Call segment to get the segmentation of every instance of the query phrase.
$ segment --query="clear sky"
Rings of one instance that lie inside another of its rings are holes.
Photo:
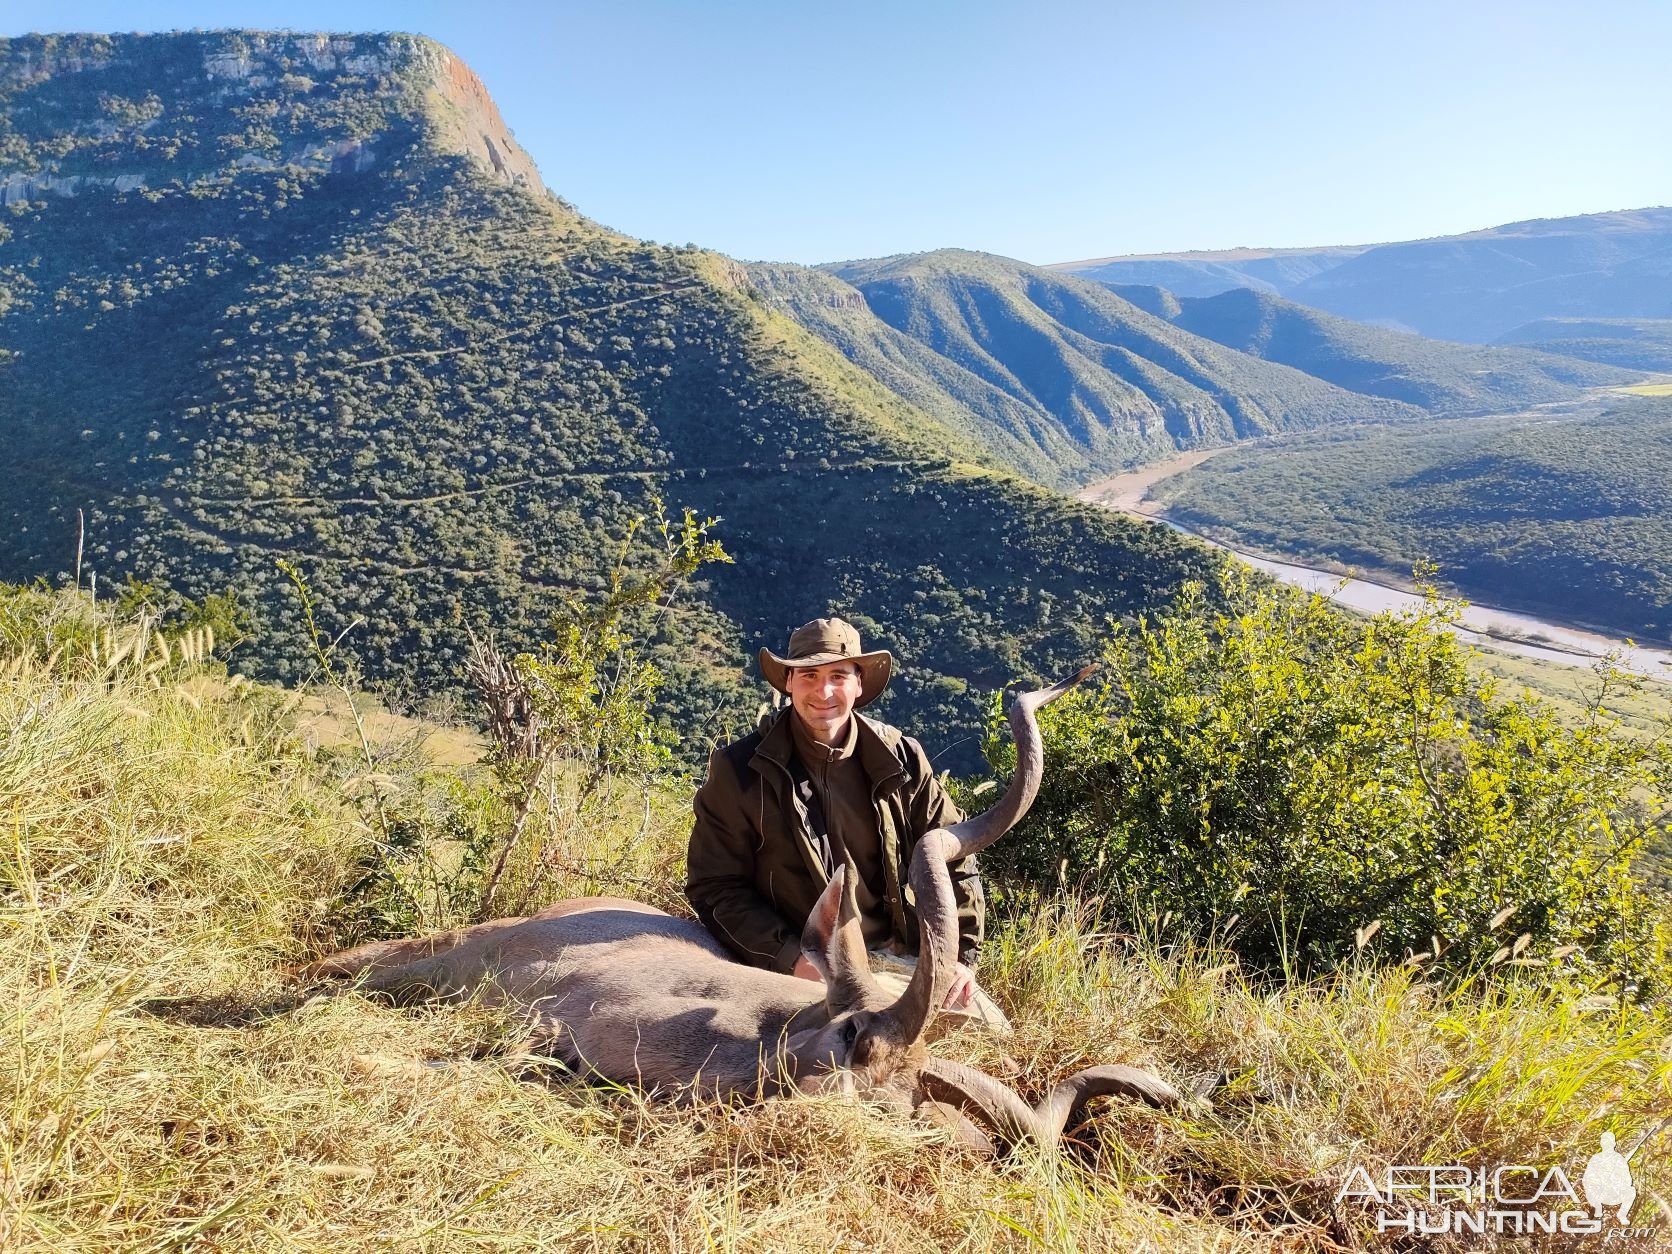
[[[1521,219],[1672,203],[1672,4],[1664,0],[1328,0],[1152,0],[1096,3],[1077,0],[747,0],[604,0],[526,3],[322,0],[0,0],[0,32],[218,27],[417,31],[446,43],[479,73],[550,186],[599,222],[640,237],[712,247],[741,258],[816,262],[960,245],[1040,262],[1176,249],[1370,242],[1445,234]]]

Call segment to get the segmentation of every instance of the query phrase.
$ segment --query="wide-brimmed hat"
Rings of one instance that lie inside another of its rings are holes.
[[[790,637],[786,655],[781,657],[762,647],[758,654],[760,669],[767,682],[780,692],[787,694],[787,673],[789,669],[821,666],[837,662],[850,661],[858,665],[861,678],[861,693],[855,704],[856,708],[867,705],[878,697],[888,684],[892,668],[892,657],[887,650],[863,651],[858,630],[841,618],[818,618],[796,629]]]

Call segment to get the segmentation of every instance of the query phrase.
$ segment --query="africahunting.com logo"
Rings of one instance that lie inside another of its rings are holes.
[[[1561,1165],[1545,1169],[1523,1164],[1476,1169],[1462,1165],[1391,1165],[1376,1179],[1365,1167],[1353,1166],[1336,1197],[1337,1204],[1353,1200],[1376,1209],[1378,1231],[1420,1235],[1463,1234],[1606,1234],[1605,1240],[1642,1239],[1654,1234],[1650,1226],[1629,1227],[1637,1195],[1630,1162],[1638,1147],[1624,1155],[1616,1149],[1614,1133],[1604,1132],[1598,1150],[1583,1166],[1577,1189]]]

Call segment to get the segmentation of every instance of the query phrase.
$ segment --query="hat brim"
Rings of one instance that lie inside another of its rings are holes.
[[[758,659],[762,674],[774,689],[787,695],[787,672],[791,669],[800,669],[840,662],[853,662],[860,668],[861,692],[855,703],[855,708],[865,707],[881,695],[890,680],[892,669],[892,655],[884,649],[861,654],[820,653],[791,659],[782,658],[763,647],[759,650]]]

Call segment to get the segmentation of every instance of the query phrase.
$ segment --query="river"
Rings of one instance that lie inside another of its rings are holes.
[[[1151,486],[1202,462],[1219,450],[1199,450],[1090,485],[1077,495],[1082,500],[1169,527],[1225,551],[1280,580],[1323,595],[1346,608],[1367,614],[1412,608],[1422,604],[1421,596],[1384,584],[1254,554],[1214,540],[1164,516],[1146,496]],[[1576,666],[1588,666],[1609,652],[1617,652],[1619,668],[1672,685],[1672,650],[1631,646],[1625,639],[1590,630],[1560,625],[1526,614],[1473,603],[1464,610],[1456,633],[1462,638],[1491,649]]]

